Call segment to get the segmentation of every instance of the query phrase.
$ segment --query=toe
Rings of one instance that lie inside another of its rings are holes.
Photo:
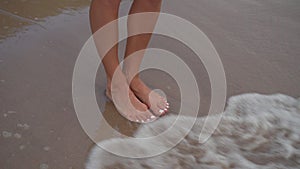
[[[164,110],[164,112],[166,107],[162,105],[158,104],[157,107],[160,109],[157,111],[163,110]]]
[[[147,112],[144,112],[146,119],[147,122],[149,122],[153,121],[157,119],[157,117],[153,115],[150,111],[145,111]]]
[[[167,107],[169,104],[165,98],[161,97],[160,99],[160,103],[165,107]]]
[[[156,105],[155,106],[151,106],[151,109],[154,115],[156,116],[160,116],[163,112],[164,110],[160,108]]]
[[[168,110],[170,106],[170,105],[166,100],[165,105],[165,106]]]
[[[132,122],[139,122],[140,120],[134,115],[128,113],[128,115],[123,117],[125,117],[125,118]]]
[[[167,112],[169,107],[166,101],[164,101],[166,100],[162,98],[159,102],[158,105],[159,108],[163,110],[165,111],[163,112]]]
[[[148,117],[145,115],[147,114],[139,113],[139,115],[137,115],[137,118],[141,121],[139,122],[145,123],[143,122],[147,121]]]
[[[155,114],[156,116],[160,116],[164,114],[166,112],[165,108],[161,108],[157,106],[157,107],[154,112],[157,112]]]
[[[140,111],[136,112],[136,117],[139,123],[145,123],[149,121],[150,118],[151,120],[151,116],[153,116],[150,111],[146,110],[148,111],[144,111],[142,112]]]
[[[161,101],[157,103],[157,106],[161,109],[166,110],[167,108],[167,106],[165,102]]]

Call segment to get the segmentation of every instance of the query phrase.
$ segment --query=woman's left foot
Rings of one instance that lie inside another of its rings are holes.
[[[131,89],[138,98],[151,109],[153,114],[157,116],[159,116],[163,115],[168,111],[169,105],[169,104],[165,98],[160,95],[156,92],[151,90],[142,80],[137,77],[134,77],[130,83],[130,87]]]

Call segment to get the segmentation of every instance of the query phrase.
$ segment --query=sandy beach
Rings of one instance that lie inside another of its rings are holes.
[[[81,127],[73,107],[72,96],[72,77],[74,65],[82,46],[91,35],[88,16],[88,1],[54,1],[38,2],[30,0],[22,2],[0,0],[0,133],[0,167],[6,169],[26,168],[57,169],[79,169],[84,168],[87,156],[94,143],[90,140]],[[280,93],[298,98],[300,93],[300,2],[296,0],[240,0],[236,1],[206,0],[190,0],[184,2],[180,0],[165,1],[162,8],[162,12],[174,14],[188,20],[200,28],[211,40],[219,54],[225,70],[227,83],[227,97],[247,93],[275,94]],[[207,113],[211,99],[209,78],[204,66],[194,53],[187,47],[181,43],[170,38],[154,35],[151,42],[150,47],[159,48],[171,51],[182,58],[194,72],[200,91],[201,100],[199,113],[203,116]],[[117,113],[113,105],[105,99],[104,92],[105,82],[102,68],[96,81],[96,92],[99,105],[105,105],[104,115],[110,124],[126,135],[131,135],[140,126],[129,123]],[[158,71],[150,70],[142,73],[144,80],[150,87],[162,89],[167,95],[171,105],[171,113],[176,114],[180,107],[180,93],[174,79],[167,75]],[[120,14],[124,16],[130,4],[126,0],[122,3]],[[125,42],[121,42],[120,53],[124,52]]]

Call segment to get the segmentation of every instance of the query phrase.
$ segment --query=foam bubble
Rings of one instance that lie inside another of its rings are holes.
[[[45,163],[41,163],[43,164],[40,164],[40,169],[48,169],[49,167],[49,165]]]
[[[254,169],[259,168],[263,169],[280,168],[294,169],[299,168],[300,162],[300,113],[299,109],[300,101],[291,97],[280,94],[271,95],[249,94],[245,94],[232,97],[228,100],[228,105],[223,115],[222,120],[217,129],[212,136],[206,143],[201,144],[197,141],[204,122],[205,118],[198,118],[196,123],[191,132],[175,147],[171,150],[161,155],[155,157],[143,159],[129,159],[118,157],[108,153],[96,146],[91,151],[86,167],[87,169],[110,168],[126,168],[130,169],[151,168],[155,169],[176,168],[205,168],[209,169],[222,168],[237,168]],[[136,137],[144,137],[156,135],[158,131],[163,131],[167,129],[172,122],[176,119],[176,115],[170,115],[153,123],[142,126],[136,134]],[[141,151],[151,151],[151,148],[160,148],[158,147],[147,147],[150,145],[138,145],[130,147],[122,147],[121,143],[129,140],[119,138],[115,138],[102,142],[111,146],[129,150],[137,148]],[[194,119],[188,117],[179,117],[180,123],[188,123]],[[179,127],[178,132],[185,131]],[[206,118],[216,118],[213,115]],[[163,142],[158,146],[164,146]]]
[[[8,138],[12,136],[12,133],[7,131],[2,131],[2,135],[4,138]]]

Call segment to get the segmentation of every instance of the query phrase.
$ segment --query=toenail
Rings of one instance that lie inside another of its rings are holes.
[[[152,115],[150,118],[153,119],[156,117]]]
[[[136,120],[136,122],[139,122],[139,120]]]
[[[168,104],[170,103],[166,102],[167,105],[170,105]]]
[[[167,111],[167,108],[163,109],[166,111]]]
[[[169,108],[168,104],[166,107],[167,108]]]
[[[161,109],[160,108],[159,113],[163,113],[165,111]]]
[[[144,123],[144,120],[141,120],[142,123]]]

